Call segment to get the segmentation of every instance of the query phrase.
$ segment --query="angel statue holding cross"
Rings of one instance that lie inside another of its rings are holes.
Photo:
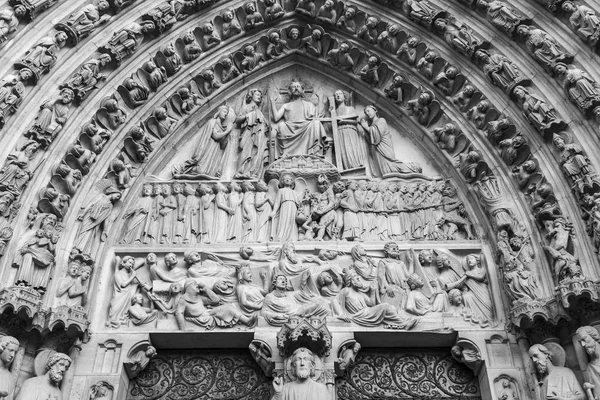
[[[323,156],[323,143],[326,136],[326,132],[319,118],[317,107],[312,103],[304,99],[304,86],[300,81],[295,80],[290,83],[288,89],[289,101],[278,109],[273,95],[271,102],[273,119],[275,122],[273,129],[276,136],[276,159],[284,156],[305,155],[312,155]]]

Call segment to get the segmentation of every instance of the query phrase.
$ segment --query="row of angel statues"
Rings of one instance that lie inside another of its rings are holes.
[[[332,182],[324,173],[318,176],[316,190],[311,191],[305,179],[284,172],[279,180],[274,179],[269,182],[235,181],[228,183],[148,183],[144,185],[141,196],[123,216],[128,221],[121,236],[123,244],[182,244],[236,242],[258,242],[298,240],[346,240],[351,241],[388,240],[449,240],[474,239],[472,229],[463,206],[449,182],[374,180],[341,180]]]
[[[383,256],[369,255],[360,244],[353,246],[349,252],[318,248],[318,255],[297,254],[293,242],[286,242],[281,247],[269,252],[262,252],[249,247],[242,247],[238,255],[219,255],[209,252],[192,250],[185,253],[183,263],[175,253],[167,253],[161,263],[155,253],[149,253],[145,259],[136,259],[131,256],[118,257],[107,326],[117,327],[131,323],[137,326],[152,323],[161,315],[173,315],[179,329],[183,330],[198,326],[210,329],[217,327],[230,327],[236,324],[254,326],[259,316],[271,325],[280,326],[293,317],[331,317],[369,327],[385,326],[394,329],[411,329],[419,322],[416,317],[438,312],[451,314],[483,327],[493,324],[494,312],[489,290],[485,263],[481,255],[472,253],[460,258],[446,250],[421,250],[418,255],[413,249],[402,252],[396,242],[388,242],[383,249]]]

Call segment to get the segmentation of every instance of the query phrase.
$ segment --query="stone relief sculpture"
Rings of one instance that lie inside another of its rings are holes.
[[[486,10],[486,18],[494,25],[508,34],[512,36],[518,26],[527,20],[527,18],[506,3],[501,1],[491,0],[493,1],[479,0],[477,2],[477,6]]]
[[[70,357],[62,353],[55,353],[48,358],[44,375],[28,379],[24,382],[15,400],[38,400],[51,398],[59,400],[63,399],[60,387],[65,374],[73,362]]]
[[[110,15],[106,13],[110,7],[109,3],[106,1],[101,1],[96,4],[90,4],[83,7],[76,12],[72,14],[63,22],[57,24],[56,28],[65,32],[68,36],[72,44],[77,44],[83,39],[90,35],[99,25],[106,23],[111,19]]]
[[[157,356],[157,352],[156,348],[150,345],[142,345],[132,354],[130,354],[128,358],[124,363],[124,367],[126,372],[130,379],[133,379],[141,373],[147,367],[151,360]]]
[[[16,386],[16,380],[10,372],[11,365],[14,360],[20,345],[19,341],[13,337],[7,335],[0,338],[0,398],[10,400],[14,399],[14,395]]]
[[[265,117],[261,110],[263,95],[261,89],[256,88],[250,90],[246,96],[245,103],[237,115],[236,122],[242,129],[240,136],[239,148],[240,152],[239,156],[238,171],[234,178],[239,179],[246,179],[260,177],[264,168],[268,161],[268,138],[269,126]]]
[[[229,135],[233,128],[236,117],[230,106],[221,106],[216,114],[204,126],[200,134],[200,143],[198,143],[196,152],[190,160],[187,160],[185,164],[176,166],[173,171],[173,176],[176,178],[196,179],[202,177],[215,178],[220,176],[226,149],[229,141]]]
[[[305,89],[304,85],[299,81],[292,81],[288,87],[288,91],[289,101],[282,106],[278,108],[275,102],[275,96],[271,96],[271,103],[273,120],[277,123],[273,126],[276,138],[276,147],[277,157],[291,156],[296,155],[317,155],[321,154],[323,147],[323,140],[326,135],[323,125],[316,117],[318,117],[316,108],[314,104],[304,99]]]
[[[561,9],[570,15],[569,20],[572,30],[583,40],[593,46],[595,46],[600,38],[600,19],[596,14],[594,10],[585,5],[577,5],[571,1],[567,1],[562,4]]]
[[[600,105],[600,85],[586,72],[576,67],[568,68],[565,64],[559,63],[554,67],[554,71],[560,76],[564,76],[563,87],[570,100],[583,112],[588,116],[592,113],[594,108]]]
[[[590,326],[582,326],[577,329],[576,334],[576,339],[583,348],[585,352],[588,356],[589,360],[585,368],[585,379],[583,387],[589,399],[597,399],[600,395],[600,335],[594,327]],[[593,395],[590,397],[590,390]]]
[[[66,276],[59,280],[56,292],[56,304],[60,306],[66,306],[70,308],[77,307],[82,307],[87,304],[89,279],[93,268],[93,260],[87,255],[82,254],[74,250],[69,257]]]
[[[31,49],[27,51],[22,59],[15,63],[15,68],[22,70],[24,69],[29,70],[32,74],[31,78],[35,84],[43,74],[47,74],[57,61],[57,52],[66,45],[67,37],[66,32],[58,31],[53,37],[47,36],[39,40]]]
[[[289,360],[291,364],[290,373],[293,381],[284,384],[282,377],[276,377],[273,382],[273,388],[275,393],[270,400],[307,400],[311,399],[320,400],[331,398],[325,385],[314,380],[316,366],[314,358],[315,356],[308,348],[301,347],[293,352]]]
[[[556,366],[552,364],[552,354],[545,345],[535,344],[529,348],[529,355],[537,373],[537,379],[541,387],[541,394],[543,399],[561,399],[582,400],[585,398],[583,390],[576,378],[574,373],[570,369],[560,366]]]
[[[35,122],[31,128],[27,132],[25,136],[39,143],[41,147],[45,148],[49,146],[62,129],[67,120],[70,107],[75,95],[71,89],[67,88],[63,88],[60,93],[59,98],[53,101],[46,102],[40,106],[40,111],[36,117]]]
[[[573,55],[565,52],[559,44],[556,39],[551,36],[546,32],[533,26],[519,25],[516,30],[517,34],[526,40],[526,45],[528,50],[534,57],[548,72],[552,72],[555,67],[560,63],[568,63],[572,61]]]

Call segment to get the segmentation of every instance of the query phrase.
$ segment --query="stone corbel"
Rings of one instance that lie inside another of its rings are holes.
[[[273,360],[271,347],[266,343],[260,340],[253,340],[249,346],[249,349],[252,356],[267,377],[272,377],[275,367],[275,363]]]
[[[335,371],[337,377],[343,377],[350,366],[354,364],[357,354],[361,350],[361,346],[359,342],[355,340],[348,340],[341,344],[338,350],[338,357],[334,363]]]
[[[124,370],[129,379],[133,379],[139,375],[147,366],[149,363],[157,354],[156,348],[152,346],[149,340],[144,340],[132,346],[127,355],[127,359],[123,363]]]

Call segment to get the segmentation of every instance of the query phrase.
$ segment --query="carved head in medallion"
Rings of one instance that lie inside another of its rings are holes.
[[[597,330],[593,327],[589,326],[584,326],[577,329],[576,334],[578,342],[579,342],[589,356],[594,358],[600,356],[600,335]]]
[[[4,366],[4,368],[8,369],[12,363],[15,357],[20,345],[19,341],[15,338],[10,336],[3,336],[0,340],[0,361]]]

